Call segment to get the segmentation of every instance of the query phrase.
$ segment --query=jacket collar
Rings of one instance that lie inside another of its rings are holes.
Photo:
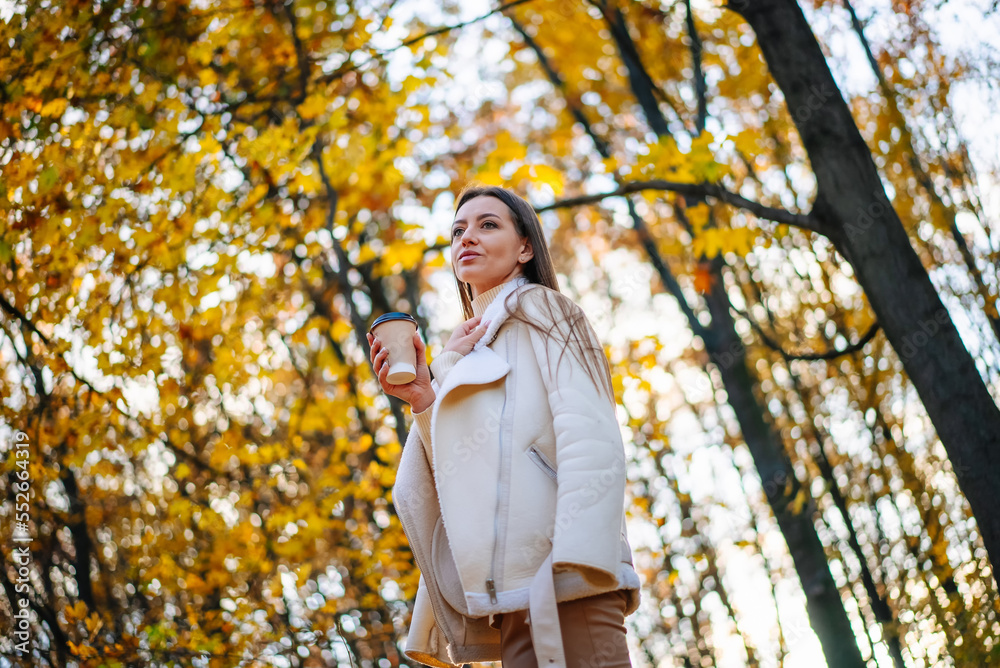
[[[478,350],[472,351],[457,361],[447,375],[437,394],[438,398],[434,404],[434,410],[432,414],[432,423],[441,399],[452,389],[460,385],[471,384],[484,384],[492,382],[506,375],[510,368],[509,364],[499,355],[488,347],[484,346]]]
[[[433,405],[431,417],[431,427],[433,431],[438,409],[444,397],[453,389],[461,385],[491,383],[506,375],[510,370],[510,365],[488,346],[508,315],[503,303],[507,294],[517,289],[518,295],[527,290],[538,287],[522,275],[477,296],[477,301],[480,297],[489,298],[489,293],[496,290],[490,302],[484,307],[484,311],[490,319],[488,328],[474,349],[459,359],[451,369],[440,386],[435,389],[436,399]]]

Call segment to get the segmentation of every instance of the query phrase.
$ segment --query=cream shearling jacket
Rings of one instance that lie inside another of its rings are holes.
[[[491,341],[465,355],[449,350],[430,363],[436,400],[427,410],[415,414],[400,460],[391,497],[421,573],[405,650],[407,657],[433,667],[500,660],[499,613],[527,609],[539,666],[565,666],[556,602],[622,589],[627,591],[627,616],[638,608],[640,583],[633,565],[624,516],[625,455],[614,403],[595,386],[569,349],[556,367],[566,337],[564,323],[553,323],[543,300],[563,300],[580,316],[594,342],[597,338],[579,306],[557,291],[521,280],[482,293],[472,303],[474,315],[481,315],[493,300],[516,287],[511,306],[518,300],[532,321],[555,326],[556,340],[548,341],[530,327],[516,321],[493,323]],[[551,379],[545,362],[551,358]]]

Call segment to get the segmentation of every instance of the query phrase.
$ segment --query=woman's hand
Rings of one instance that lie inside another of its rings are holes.
[[[480,323],[481,316],[474,316],[474,317],[461,323],[453,332],[448,342],[445,346],[444,351],[455,351],[465,355],[471,352],[475,344],[485,333],[489,323]]]
[[[370,346],[371,363],[385,393],[399,398],[410,404],[412,412],[421,412],[433,404],[435,396],[431,383],[430,374],[426,360],[425,346],[421,340],[419,333],[415,330],[412,338],[416,354],[416,378],[409,383],[396,385],[389,383],[386,378],[390,365],[387,348],[383,347],[382,343],[369,332],[367,336]]]

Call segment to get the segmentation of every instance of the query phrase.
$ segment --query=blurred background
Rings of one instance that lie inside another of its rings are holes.
[[[462,316],[447,249],[456,193],[469,181],[510,186],[539,208],[563,291],[583,307],[606,346],[628,460],[627,513],[643,604],[626,622],[633,666],[915,667],[1000,665],[1000,605],[988,551],[959,479],[996,464],[950,456],[904,364],[908,346],[891,345],[852,265],[811,218],[822,159],[799,136],[831,110],[848,109],[925,276],[889,276],[891,282],[931,282],[978,373],[948,380],[1000,396],[1000,114],[1000,23],[996,2],[765,0],[776,26],[808,24],[834,80],[793,91],[777,82],[741,9],[712,1],[539,0],[443,2],[404,0],[1,0],[0,5],[0,537],[2,541],[0,666],[417,666],[401,654],[419,576],[389,493],[411,419],[408,406],[383,394],[371,369],[365,332],[375,316],[392,309],[414,313],[433,360]],[[920,327],[902,341],[916,348],[934,344],[936,328]]]

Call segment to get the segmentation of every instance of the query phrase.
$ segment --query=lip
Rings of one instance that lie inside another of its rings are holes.
[[[467,259],[469,259],[480,256],[480,254],[471,251],[467,251],[460,255],[458,259],[460,261]]]

